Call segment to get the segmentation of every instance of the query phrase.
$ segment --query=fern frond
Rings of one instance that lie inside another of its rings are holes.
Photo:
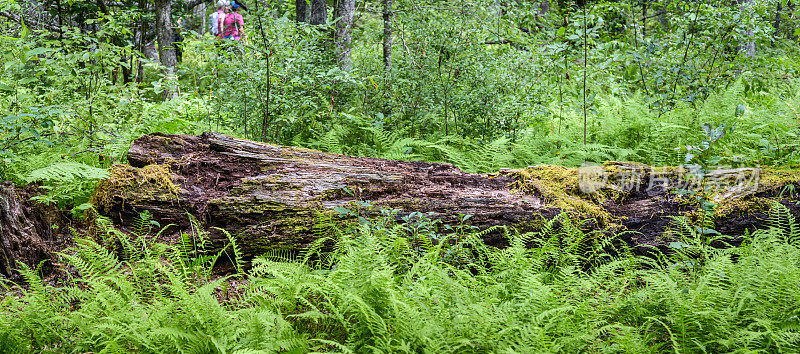
[[[800,226],[791,211],[785,206],[777,202],[776,202],[770,207],[767,223],[769,231],[779,240],[788,244],[800,247]]]
[[[53,164],[49,166],[31,171],[25,178],[27,183],[31,183],[39,181],[57,181],[61,183],[68,181],[75,181],[98,180],[107,178],[108,174],[105,169],[93,167],[85,164],[73,162],[63,162]]]

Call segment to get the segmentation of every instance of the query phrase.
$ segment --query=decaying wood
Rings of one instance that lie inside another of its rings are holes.
[[[162,234],[165,238],[189,227],[189,215],[196,218],[201,228],[207,230],[213,239],[224,240],[223,228],[235,236],[246,254],[251,257],[273,249],[299,248],[315,240],[314,226],[322,216],[334,214],[337,208],[359,208],[359,202],[368,202],[376,207],[399,209],[401,215],[416,211],[428,213],[443,224],[459,224],[459,214],[471,214],[470,224],[480,228],[506,224],[522,231],[534,230],[563,211],[568,211],[589,228],[638,231],[627,235],[630,244],[664,244],[662,235],[674,215],[690,215],[698,209],[691,199],[674,193],[686,179],[686,171],[676,168],[658,169],[635,163],[609,163],[597,168],[571,169],[555,166],[535,166],[520,170],[504,170],[494,174],[468,174],[449,164],[396,161],[346,156],[310,150],[259,143],[207,132],[200,136],[152,134],[136,140],[127,155],[131,166],[114,166],[109,179],[99,185],[94,198],[98,210],[129,230],[138,213],[147,210],[163,225],[176,223]],[[770,184],[754,186],[752,179],[732,186],[723,186],[709,196],[719,199],[721,214],[715,217],[719,231],[737,235],[759,223],[767,206],[760,202],[775,197],[783,186],[797,181],[796,177],[780,180],[773,176],[793,176],[782,172],[771,175]],[[757,169],[717,170],[717,179],[728,176],[750,177],[763,171]],[[488,243],[503,244],[503,237],[489,235]],[[780,197],[783,202],[797,211],[786,195]],[[592,171],[598,171],[603,178],[593,180]]]
[[[0,183],[0,276],[16,281],[21,279],[18,270],[24,264],[35,270],[41,261],[52,259],[53,252],[62,249],[68,241],[67,235],[71,236],[66,227],[66,221],[56,209],[30,201],[29,198],[37,193],[32,186],[24,189],[15,186],[9,182]],[[52,264],[43,264],[45,272],[51,268]]]
[[[471,223],[483,227],[494,225],[518,224],[548,216],[539,197],[514,193],[507,188],[512,179],[464,173],[452,165],[421,162],[405,162],[344,156],[297,148],[284,147],[241,140],[217,134],[205,134],[201,136],[182,136],[153,134],[136,140],[127,156],[132,167],[119,166],[111,171],[112,177],[98,186],[97,199],[101,213],[109,215],[118,223],[128,226],[140,211],[149,210],[162,224],[175,223],[184,228],[188,225],[187,215],[192,215],[216,238],[224,237],[217,228],[224,229],[236,236],[244,249],[252,255],[274,248],[295,248],[310,243],[314,238],[313,228],[320,211],[330,211],[337,207],[350,207],[353,202],[368,201],[377,206],[412,211],[430,212],[449,223],[456,223],[459,213],[473,215]],[[167,170],[174,189],[162,178]]]

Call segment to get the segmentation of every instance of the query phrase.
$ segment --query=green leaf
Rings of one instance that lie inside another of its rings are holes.
[[[77,206],[72,210],[83,211],[90,209],[94,206],[90,203],[84,203],[82,204]]]
[[[49,48],[43,47],[38,47],[26,52],[25,56],[29,58],[43,54],[47,53],[51,51]]]
[[[736,108],[736,116],[743,116],[746,111],[746,106],[743,104],[738,104]]]
[[[691,247],[686,244],[682,242],[670,242],[669,245],[670,248],[676,249],[680,249],[689,247]]]
[[[339,214],[339,216],[346,216],[350,214],[352,212],[349,209],[339,206],[333,208],[333,210]]]
[[[22,20],[20,24],[21,28],[21,34],[20,39],[24,39],[28,37],[29,33],[29,29],[28,28]]]
[[[719,232],[713,229],[709,228],[696,227],[697,231],[702,234],[705,235],[721,235]]]

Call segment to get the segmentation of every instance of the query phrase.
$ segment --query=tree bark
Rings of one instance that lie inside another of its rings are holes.
[[[22,280],[18,270],[23,264],[33,269],[37,268],[41,261],[52,259],[55,251],[60,251],[70,240],[68,227],[66,221],[55,208],[50,207],[30,201],[30,197],[38,193],[33,186],[26,188],[19,188],[8,182],[2,182],[0,186],[0,276],[15,281]],[[42,270],[45,274],[52,268],[53,264],[45,263]]]
[[[352,28],[355,11],[355,0],[336,0],[336,18],[338,18],[336,23],[335,42],[337,58],[337,62],[341,70],[349,72],[352,68],[351,54],[352,36]]]
[[[795,12],[795,8],[796,6],[793,0],[788,0],[786,6],[789,18],[793,18],[792,17]],[[797,27],[795,26],[790,26],[787,30],[788,34],[787,38],[793,40],[797,37],[794,35],[793,27]]]
[[[775,16],[773,24],[773,28],[774,30],[773,35],[772,48],[775,48],[777,44],[780,32],[781,19],[782,7],[782,2],[778,1],[776,4]]]
[[[310,9],[307,4],[305,0],[296,0],[295,2],[296,16],[296,20],[298,23],[303,22],[309,22],[310,16]]]
[[[324,0],[311,0],[311,4],[309,22],[312,25],[323,25],[327,23],[327,2]]]
[[[147,28],[146,23],[144,18],[141,18],[139,24],[138,23],[139,28],[134,35],[134,40],[137,51],[143,55],[146,43],[147,33]],[[144,67],[142,61],[138,56],[134,55],[135,59],[136,67],[136,82],[140,85],[143,81],[144,77]],[[146,9],[146,0],[139,0],[139,9]]]
[[[382,43],[383,47],[383,59],[384,69],[386,72],[390,71],[392,63],[392,45],[393,41],[392,36],[392,25],[393,17],[392,0],[383,0],[383,39]]]
[[[178,97],[177,80],[178,80],[176,68],[177,62],[176,50],[174,42],[174,35],[171,17],[172,0],[155,0],[156,20],[156,27],[158,39],[158,46],[159,58],[166,81],[166,87],[163,93],[163,99],[168,100]]]
[[[205,35],[207,26],[206,3],[201,3],[192,10],[194,17],[199,20],[197,31],[200,35]]]
[[[643,0],[641,1],[642,13],[642,36],[645,41],[646,41],[646,31],[647,11],[647,7],[648,3],[647,0]]]
[[[494,174],[468,174],[449,164],[399,161],[345,156],[305,149],[279,146],[238,139],[214,133],[206,133],[201,136],[153,134],[137,139],[127,155],[131,166],[117,165],[110,170],[111,177],[98,185],[93,201],[100,213],[110,217],[124,229],[132,229],[137,213],[148,209],[162,225],[175,224],[160,235],[167,240],[175,239],[180,231],[189,229],[189,214],[220,248],[227,240],[220,228],[237,237],[237,243],[249,258],[276,249],[300,249],[319,237],[319,228],[331,222],[356,222],[358,217],[379,213],[378,209],[397,209],[397,219],[413,212],[423,212],[444,226],[458,227],[462,220],[458,214],[471,215],[468,225],[483,229],[498,225],[512,226],[522,232],[538,230],[548,220],[565,211],[589,230],[636,231],[622,236],[621,240],[634,247],[665,247],[670,237],[662,235],[676,215],[697,215],[699,209],[673,192],[669,183],[685,183],[685,173],[679,168],[659,169],[640,164],[611,162],[599,167],[601,174],[593,174],[592,170],[550,166],[537,166],[519,170],[503,170]],[[800,207],[785,197],[777,197],[784,185],[798,182],[796,172],[761,176],[772,182],[746,188],[740,186],[720,189],[717,195],[720,215],[715,217],[716,230],[727,235],[739,235],[759,224],[764,217],[764,197],[782,201],[800,216]],[[737,175],[755,176],[762,171],[755,169],[735,169],[712,172],[706,178],[725,178]],[[484,236],[489,244],[503,246],[507,239],[495,231]]]
[[[743,34],[746,38],[745,43],[740,44],[740,51],[748,58],[752,58],[755,56],[756,50],[754,39],[754,32],[752,29],[748,29],[743,32]],[[739,3],[740,7],[740,11],[743,19],[748,18],[748,14],[752,11],[752,0],[740,0]]]
[[[548,0],[544,0],[539,3],[538,10],[538,15],[543,16],[547,15],[550,9],[550,1]]]

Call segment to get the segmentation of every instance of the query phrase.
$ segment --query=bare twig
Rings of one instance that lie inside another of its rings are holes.
[[[49,24],[33,19],[26,19],[22,17],[19,17],[9,12],[5,11],[0,11],[0,15],[18,23],[24,24],[29,27],[41,27],[54,32],[58,32],[60,29],[56,26]]]
[[[524,51],[529,51],[529,49],[520,44],[510,40],[506,39],[501,39],[503,40],[491,41],[486,41],[479,43],[482,44],[486,45],[499,44],[506,44],[510,45],[516,49]]]

